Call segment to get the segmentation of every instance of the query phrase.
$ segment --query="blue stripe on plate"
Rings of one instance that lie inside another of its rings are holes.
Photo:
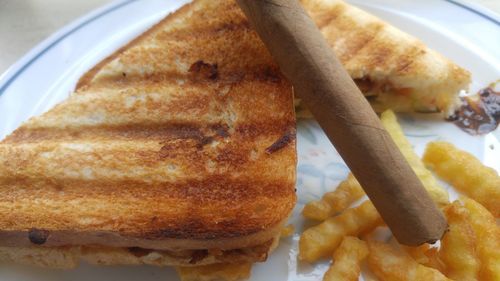
[[[490,21],[499,26],[500,26],[500,20],[497,19],[485,14],[466,5],[453,0],[444,0],[450,3],[460,7],[469,11],[486,19]]]
[[[23,73],[26,69],[54,46],[73,33],[81,28],[97,19],[102,17],[129,4],[138,0],[127,0],[114,6],[86,20],[79,25],[70,30],[55,40],[26,63],[13,75],[0,87],[0,95],[2,95],[12,82],[14,82],[19,75]]]
[[[5,91],[16,78],[22,73],[34,62],[40,57],[54,46],[67,37],[84,26],[97,19],[107,14],[131,3],[138,0],[128,0],[121,3],[90,18],[61,36],[49,45],[26,63],[0,87],[0,95],[2,95]],[[445,1],[467,10],[490,21],[499,26],[500,26],[500,21],[483,13],[461,3],[457,2],[453,0],[445,0]]]

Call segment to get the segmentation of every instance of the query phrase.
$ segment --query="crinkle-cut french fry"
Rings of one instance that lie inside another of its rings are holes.
[[[444,272],[444,265],[439,258],[438,253],[438,248],[431,248],[428,243],[423,245],[415,247],[400,245],[402,249],[406,251],[406,253],[410,255],[414,260],[420,264],[439,270],[440,272]]]
[[[368,265],[371,270],[380,280],[389,281],[419,281],[423,280],[427,281],[431,280],[438,281],[450,280],[440,272],[433,268],[427,267],[418,263],[403,251],[396,249],[389,245],[384,243],[372,241],[368,241],[368,244],[370,252],[368,258]]]
[[[439,270],[440,272],[444,272],[445,270],[445,266],[444,264],[439,257],[439,255],[438,248],[430,248],[425,254],[428,258],[428,262],[424,263],[423,264],[423,265]]]
[[[367,257],[369,251],[365,242],[355,237],[345,236],[340,245],[334,253],[333,257],[334,261],[323,277],[323,281],[335,281],[339,280],[346,281],[358,281],[361,270],[360,262]]]
[[[325,193],[321,199],[317,201],[312,201],[305,205],[303,210],[303,214],[306,218],[323,221],[349,207],[352,203],[361,198],[365,194],[361,186],[351,172],[349,174],[346,180],[342,181],[334,191]]]
[[[425,166],[419,156],[415,153],[411,144],[406,138],[398,122],[395,114],[390,109],[381,114],[381,120],[383,125],[388,132],[412,168],[435,203],[439,206],[444,206],[449,203],[448,194],[446,190],[439,184],[434,176]]]
[[[293,224],[289,224],[281,229],[281,238],[288,237],[294,234],[295,228]]]
[[[439,256],[445,265],[445,272],[446,276],[454,280],[461,280],[465,281],[474,280],[478,280],[478,275],[480,267],[480,262],[476,250],[476,236],[471,224],[470,219],[469,211],[457,201],[456,201],[443,209],[449,225],[449,230],[444,236],[441,241],[441,246],[439,252]]]
[[[201,266],[189,267],[176,267],[176,270],[179,276],[182,281],[222,281],[220,280],[229,281],[234,281],[245,280],[249,278],[251,273],[252,263],[231,264],[227,263],[228,264],[214,264]]]
[[[430,248],[429,244],[422,244],[424,245],[414,247],[401,245],[401,248],[410,256],[416,261],[421,264],[424,264],[429,262],[429,258],[426,254],[430,249]]]
[[[476,247],[481,264],[479,276],[479,280],[486,281],[500,281],[500,228],[496,223],[496,221],[492,214],[483,206],[470,198],[462,197],[459,199],[464,203],[464,207],[468,209],[470,214],[470,221],[477,238]]]
[[[343,237],[347,235],[356,236],[366,233],[372,230],[382,223],[382,219],[376,210],[371,201],[367,200],[358,207],[348,209],[339,215],[328,219],[323,222],[304,231],[300,238],[299,245],[299,258],[309,262],[313,262],[323,257],[327,257],[332,254],[340,243]]]
[[[428,144],[423,159],[425,164],[435,171],[437,175],[451,184],[459,191],[483,205],[487,209],[496,217],[500,218],[500,177],[494,169],[484,166],[477,158],[470,154],[457,148],[450,143],[438,141],[440,142],[432,142]]]

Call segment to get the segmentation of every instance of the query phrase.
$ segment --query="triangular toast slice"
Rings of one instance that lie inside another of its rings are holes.
[[[332,47],[351,76],[376,110],[381,112],[386,109],[403,112],[411,111],[426,112],[442,111],[447,115],[452,113],[460,104],[459,93],[463,90],[467,90],[470,83],[470,73],[435,51],[429,48],[416,38],[362,10],[339,0],[302,0],[302,2]]]
[[[123,257],[123,249],[131,256],[149,257],[152,252],[163,257],[160,261],[148,259],[138,261],[128,258],[117,259],[116,263],[142,263],[191,266],[224,262],[252,262],[265,260],[295,204],[296,149],[295,142],[295,122],[292,88],[282,76],[234,3],[202,0],[187,5],[165,19],[104,62],[94,78],[85,83],[66,100],[41,116],[30,119],[0,143],[0,246],[9,247],[57,250],[66,247],[85,259],[95,260],[96,253],[110,253],[106,257]]]

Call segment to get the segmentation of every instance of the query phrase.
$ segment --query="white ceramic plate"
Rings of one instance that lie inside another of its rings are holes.
[[[145,30],[170,12],[175,10],[187,1],[147,0],[122,0],[110,4],[74,22],[53,35],[36,47],[8,70],[0,78],[0,138],[4,137],[30,116],[40,114],[68,96],[80,75],[106,56]],[[364,1],[360,0],[351,0],[352,3],[374,14],[421,39],[430,46],[472,72],[473,76],[472,93],[500,77],[500,18],[487,10],[450,0],[401,1],[381,0]],[[297,228],[297,233],[303,229],[303,221],[299,214],[305,202],[319,197],[346,177],[348,170],[315,122],[309,120],[298,122],[298,150],[299,158],[297,187],[299,196],[299,201],[291,221]],[[399,116],[405,131],[418,153],[422,153],[426,143],[432,140],[441,139],[449,141],[474,154],[486,163],[500,171],[500,150],[498,140],[498,133],[480,137],[469,136],[452,125],[429,115]],[[62,271],[33,268],[9,264],[0,264],[0,280],[147,280],[179,280],[172,268],[138,267],[102,267],[83,265],[72,271]],[[254,267],[251,280],[320,280],[328,265],[327,261],[313,266],[296,262],[298,234],[290,238],[283,239],[280,246],[267,262]]]

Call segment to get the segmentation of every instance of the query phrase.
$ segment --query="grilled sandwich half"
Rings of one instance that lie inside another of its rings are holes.
[[[467,90],[470,83],[470,73],[435,51],[427,47],[420,41],[372,15],[362,10],[338,0],[300,0],[303,4],[333,49],[348,72],[371,103],[375,110],[380,112],[388,108],[401,112],[415,111],[420,112],[436,112],[440,111],[447,115],[452,113],[461,104],[458,95],[462,90]]]
[[[41,116],[30,119],[0,143],[0,259],[54,267],[73,267],[80,260],[101,264],[143,264],[185,266],[195,266],[219,263],[243,263],[263,261],[275,246],[282,227],[295,205],[296,148],[295,141],[295,120],[292,89],[271,61],[266,51],[233,2],[203,0],[187,5],[168,17],[93,69],[81,81],[77,90],[68,99]]]

